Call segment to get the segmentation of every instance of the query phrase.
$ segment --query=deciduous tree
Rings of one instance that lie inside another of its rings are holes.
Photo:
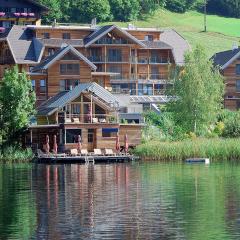
[[[170,94],[176,98],[168,104],[168,109],[174,113],[176,123],[183,127],[187,131],[192,131],[196,133],[201,133],[211,124],[216,122],[218,112],[222,107],[224,88],[223,78],[220,74],[217,68],[214,67],[212,63],[208,58],[204,50],[201,46],[197,46],[192,53],[191,51],[185,55],[185,65],[184,69],[177,72],[173,81],[173,87]]]
[[[1,105],[0,123],[3,141],[8,142],[15,138],[18,133],[23,129],[28,126],[30,118],[34,113],[35,105],[35,99],[36,101],[35,93],[32,89],[31,83],[27,77],[25,72],[20,73],[16,65],[13,69],[6,70],[0,86],[0,107]]]

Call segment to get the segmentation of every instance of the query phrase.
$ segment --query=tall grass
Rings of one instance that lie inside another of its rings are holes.
[[[2,150],[2,151],[0,154],[0,163],[18,163],[29,162],[33,159],[34,155],[31,149],[22,149],[17,147],[13,147],[11,146]]]
[[[148,142],[138,146],[135,150],[135,154],[145,159],[166,160],[170,160],[181,161],[187,158],[195,158],[204,157],[209,158],[212,160],[240,160],[240,139],[222,139],[218,138],[214,139],[199,139],[194,140],[187,140],[176,142],[158,142],[160,141],[152,142]]]

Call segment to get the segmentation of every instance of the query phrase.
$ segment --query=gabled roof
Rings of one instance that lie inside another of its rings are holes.
[[[215,55],[211,57],[211,60],[213,60],[214,65],[221,67],[219,68],[223,70],[227,67],[235,60],[239,57],[240,57],[240,48],[236,48],[238,49],[229,50],[221,52],[216,53]]]
[[[119,27],[115,25],[108,25],[98,28],[92,33],[87,37],[84,39],[85,47],[89,47],[90,45],[94,43],[105,35],[113,30],[117,30],[118,31],[124,35],[129,39],[139,45],[143,47],[145,47],[144,43],[143,43],[139,40],[130,34],[126,31]]]
[[[146,48],[151,49],[173,49],[172,46],[171,46],[168,44],[162,41],[144,41],[146,40],[142,41],[146,46]]]
[[[181,66],[184,65],[184,57],[185,53],[191,49],[190,45],[189,44],[186,39],[174,30],[172,29],[167,29],[163,31],[160,36],[160,40],[171,46],[173,50],[173,54],[176,64]]]
[[[71,52],[85,62],[94,70],[95,70],[98,68],[84,56],[77,50],[73,47],[71,45],[67,45],[69,46],[63,47],[57,51],[52,55],[46,58],[45,60],[35,67],[34,67],[32,71],[35,72],[42,70],[46,70],[47,69],[58,60],[60,60],[66,53]]]
[[[113,103],[119,104],[117,98],[108,91],[96,83],[82,83],[77,86],[70,91],[67,91],[61,92],[56,95],[48,100],[42,105],[38,108],[38,112],[37,114],[41,116],[49,116],[51,115],[59,109],[61,109],[69,103],[79,97],[81,93],[86,92],[91,92],[107,104],[110,105]]]
[[[82,39],[59,39],[61,38],[57,39],[58,38],[50,39],[52,38],[48,39],[44,39],[38,38],[38,39],[44,46],[53,47],[60,47],[64,44],[73,46],[74,47],[82,47],[84,46],[83,41]]]
[[[20,26],[14,25],[8,34],[6,38],[7,41],[10,49],[12,53],[14,60],[16,64],[35,64],[39,62],[41,58],[41,54],[43,53],[43,46],[38,40],[34,39],[34,36],[32,30],[27,28],[23,26]]]

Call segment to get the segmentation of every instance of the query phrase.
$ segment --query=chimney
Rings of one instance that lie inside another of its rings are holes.
[[[55,18],[52,24],[52,26],[53,28],[57,26],[57,22]]]
[[[233,51],[239,48],[238,43],[236,42],[234,42],[232,46],[232,51]]]
[[[91,28],[95,29],[97,25],[97,19],[95,18],[93,18],[91,22]]]

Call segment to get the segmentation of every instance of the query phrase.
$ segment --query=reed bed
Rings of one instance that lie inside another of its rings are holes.
[[[145,159],[162,160],[168,160],[181,161],[187,158],[209,158],[212,160],[240,160],[240,139],[223,139],[219,138],[215,139],[198,139],[192,140],[185,140],[177,142],[163,142],[155,141],[142,144],[138,146],[135,150],[135,154]]]
[[[2,150],[2,151],[0,154],[0,163],[20,163],[29,162],[33,160],[34,155],[31,149],[22,149],[14,147],[9,147],[7,148]]]

